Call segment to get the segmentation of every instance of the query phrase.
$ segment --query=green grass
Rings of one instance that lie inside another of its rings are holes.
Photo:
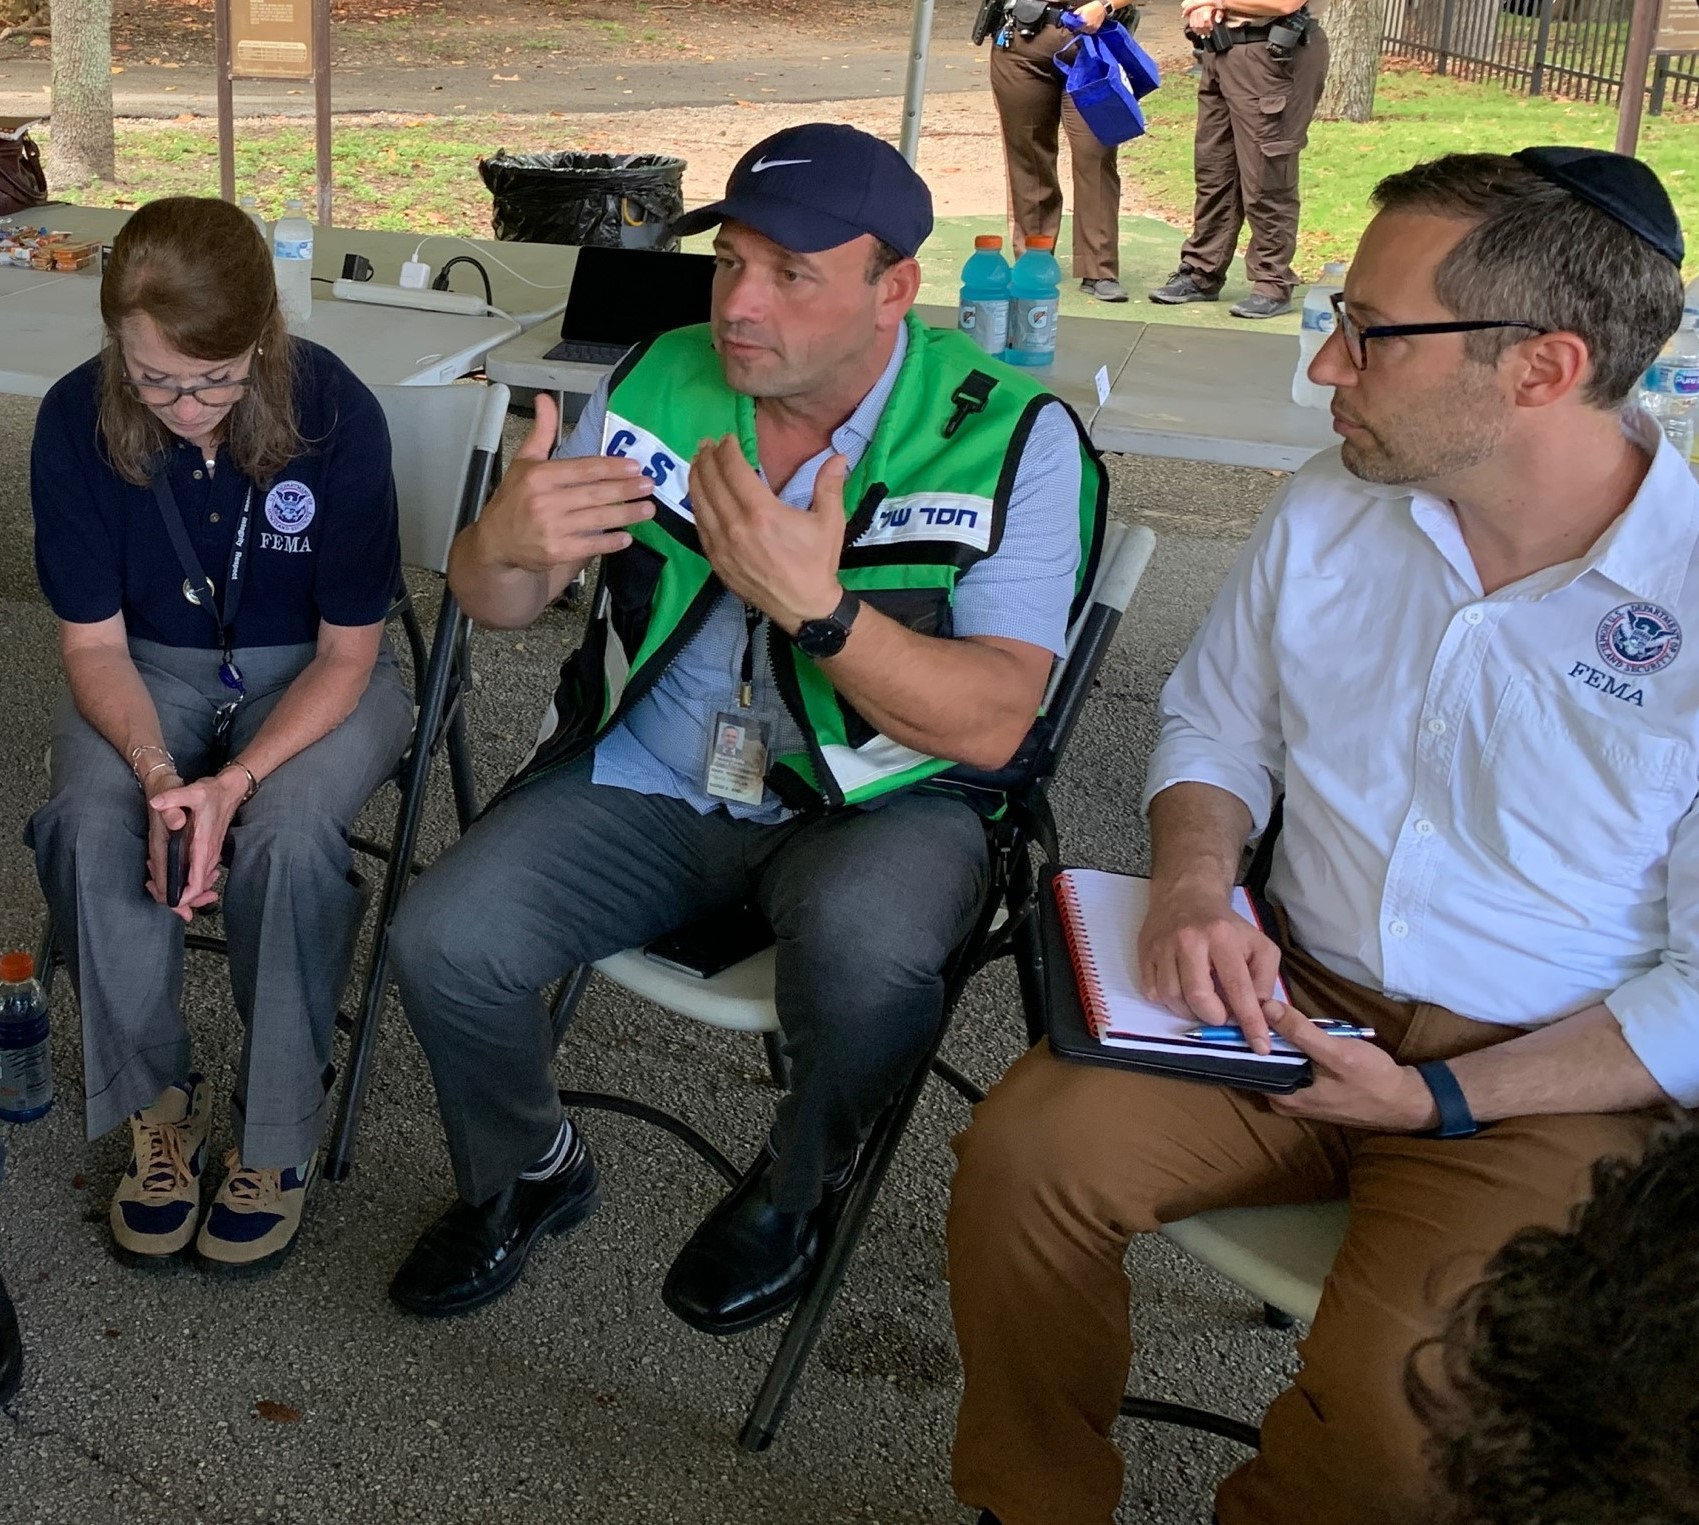
[[[1540,141],[1609,146],[1616,118],[1609,107],[1519,96],[1492,85],[1463,83],[1404,70],[1383,74],[1373,123],[1316,123],[1303,162],[1303,211],[1298,261],[1301,274],[1313,276],[1327,258],[1348,257],[1367,219],[1368,194],[1379,177],[1447,150],[1512,149]],[[477,157],[503,147],[519,152],[592,146],[602,118],[466,113],[437,117],[342,118],[337,121],[333,150],[336,220],[348,226],[487,234],[491,202],[476,172]],[[1191,145],[1195,83],[1180,72],[1146,101],[1151,131],[1122,150],[1122,171],[1128,190],[1162,218],[1122,217],[1123,280],[1137,295],[1171,271],[1192,201]],[[183,124],[121,121],[118,132],[119,185],[81,189],[75,198],[95,205],[132,205],[164,194],[217,194],[217,154],[213,123],[201,117]],[[263,213],[275,217],[288,196],[311,196],[314,141],[306,123],[240,123],[237,133],[238,189],[258,196]],[[1688,274],[1699,268],[1699,121],[1668,116],[1646,121],[1641,154],[1663,175],[1694,247]],[[926,254],[929,300],[952,300],[951,283],[975,233],[1004,230],[1001,216],[942,219]],[[1220,322],[1222,308],[1163,313],[1179,321]],[[1092,304],[1098,314],[1152,316],[1147,303],[1114,310]],[[1227,297],[1237,295],[1243,272],[1236,267]]]
[[[1328,258],[1348,258],[1367,220],[1369,192],[1380,177],[1420,160],[1450,151],[1510,151],[1539,142],[1611,147],[1616,125],[1615,107],[1517,95],[1495,85],[1458,82],[1408,70],[1383,71],[1377,95],[1375,121],[1365,124],[1315,122],[1302,163],[1302,214],[1298,262],[1301,272],[1312,276]],[[1122,150],[1122,177],[1161,212],[1182,222],[1189,216],[1192,186],[1191,142],[1196,82],[1184,74],[1170,74],[1159,91],[1145,100],[1150,132]],[[1690,115],[1645,118],[1639,154],[1661,174],[1690,237],[1690,277],[1699,266],[1699,123]]]

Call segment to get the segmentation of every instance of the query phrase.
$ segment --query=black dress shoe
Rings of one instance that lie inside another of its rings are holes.
[[[1219,288],[1209,288],[1202,285],[1190,271],[1183,269],[1175,272],[1163,286],[1151,291],[1148,298],[1153,302],[1166,305],[1176,305],[1194,301],[1213,302],[1219,300]]]
[[[1229,311],[1231,316],[1244,319],[1264,319],[1282,315],[1291,311],[1293,305],[1290,297],[1282,298],[1271,297],[1254,291],[1230,307]]]
[[[0,1280],[0,1405],[8,1402],[17,1392],[22,1375],[23,1351],[21,1336],[14,1308],[3,1282]]]
[[[394,1277],[388,1291],[392,1301],[413,1314],[434,1317],[464,1313],[493,1301],[517,1280],[536,1239],[546,1234],[562,1234],[590,1215],[599,1204],[598,1174],[581,1133],[577,1133],[561,1169],[544,1181],[517,1180],[481,1206],[458,1200],[422,1235]]]
[[[827,1189],[821,1203],[808,1212],[782,1211],[773,1204],[770,1190],[773,1156],[765,1147],[755,1163],[688,1240],[670,1268],[661,1292],[666,1306],[689,1325],[707,1334],[728,1335],[752,1329],[786,1310],[801,1297],[817,1268],[822,1243],[836,1219],[853,1172],[846,1171],[842,1183]]]

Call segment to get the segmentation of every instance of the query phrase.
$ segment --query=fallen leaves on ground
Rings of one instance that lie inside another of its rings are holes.
[[[260,1399],[255,1402],[253,1413],[257,1417],[272,1423],[287,1424],[299,1423],[303,1417],[301,1410],[288,1404],[268,1399]]]

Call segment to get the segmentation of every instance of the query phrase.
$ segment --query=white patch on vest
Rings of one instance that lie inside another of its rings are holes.
[[[933,759],[930,755],[908,748],[883,735],[877,735],[858,749],[832,743],[822,747],[823,759],[845,796],[853,796],[855,791],[880,782]]]
[[[958,493],[916,493],[886,499],[877,510],[870,526],[855,543],[857,549],[916,541],[948,541],[966,545],[984,552],[989,550],[994,512],[992,499],[986,497]]]
[[[607,688],[607,706],[609,713],[617,707],[622,697],[630,675],[630,659],[620,642],[617,634],[610,623],[607,628],[604,646],[604,678]]]
[[[654,496],[679,515],[694,522],[694,517],[689,500],[689,463],[684,454],[630,421],[610,410],[606,413],[602,437],[602,451],[605,455],[633,459],[641,463],[644,475],[652,480]]]

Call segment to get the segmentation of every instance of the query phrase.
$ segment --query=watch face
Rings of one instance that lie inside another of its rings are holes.
[[[839,653],[847,642],[849,630],[834,617],[804,622],[797,631],[796,644],[805,655],[814,658],[828,658]]]

